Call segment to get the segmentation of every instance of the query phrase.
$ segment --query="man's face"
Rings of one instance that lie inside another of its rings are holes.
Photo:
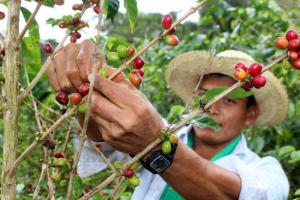
[[[258,109],[256,105],[247,108],[247,98],[237,99],[232,99],[225,97],[218,101],[213,104],[209,110],[208,114],[214,118],[217,123],[219,123],[221,129],[218,133],[209,128],[205,128],[201,129],[199,128],[195,128],[195,132],[198,139],[208,144],[215,145],[229,142],[238,135],[242,130],[244,126],[253,124],[258,113]],[[214,88],[222,87],[227,86],[231,86],[236,82],[229,77],[217,75],[205,75],[199,87],[198,91],[200,95],[204,93],[207,90]]]

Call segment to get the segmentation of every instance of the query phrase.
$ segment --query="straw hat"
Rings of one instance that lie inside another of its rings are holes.
[[[201,74],[219,73],[226,75],[235,79],[233,75],[234,66],[239,62],[241,62],[248,66],[256,61],[252,57],[247,54],[240,51],[232,50],[228,50],[220,53],[215,56],[205,51],[193,51],[181,54],[173,59],[169,64],[166,73],[166,81],[177,95],[186,101],[191,97]],[[288,96],[285,88],[277,78],[269,70],[262,74],[266,77],[267,81],[266,85],[259,89],[252,88],[255,99],[260,111],[260,113],[255,122],[254,125],[274,125],[279,123],[286,117],[288,110]]]

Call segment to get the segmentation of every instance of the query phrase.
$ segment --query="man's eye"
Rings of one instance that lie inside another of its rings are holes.
[[[226,103],[234,104],[235,102],[235,100],[230,98],[225,98],[227,97],[223,98],[223,101]]]

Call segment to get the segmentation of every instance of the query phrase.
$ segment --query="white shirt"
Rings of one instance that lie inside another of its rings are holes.
[[[241,186],[241,191],[239,196],[239,200],[286,200],[289,192],[289,185],[288,180],[279,162],[274,158],[269,156],[267,157],[261,158],[248,149],[246,140],[243,133],[241,139],[231,154],[223,157],[213,163],[217,165],[234,172],[240,176],[242,185]],[[159,200],[160,197],[167,183],[158,175],[155,175],[143,168],[136,173],[140,176],[141,183],[135,190],[132,197],[132,200]],[[90,176],[106,168],[106,163],[101,160],[99,156],[90,145],[87,141],[84,145],[77,168],[78,175],[82,178]],[[129,157],[125,154],[115,150],[105,142],[100,142],[103,148],[103,151],[113,163],[116,160],[123,160]],[[183,142],[187,145],[187,136],[192,126],[185,126],[176,133]],[[75,138],[75,148],[78,147],[79,138]]]

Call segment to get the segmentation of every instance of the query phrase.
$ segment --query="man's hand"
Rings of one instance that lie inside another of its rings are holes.
[[[96,74],[94,89],[96,90],[93,94],[92,98],[91,111],[92,109],[91,115],[92,119],[99,125],[99,129],[102,135],[103,139],[117,149],[130,154],[136,154],[144,149],[145,147],[158,138],[163,127],[162,119],[155,109],[142,93],[137,90],[126,80],[119,77],[118,83],[111,81]]]

